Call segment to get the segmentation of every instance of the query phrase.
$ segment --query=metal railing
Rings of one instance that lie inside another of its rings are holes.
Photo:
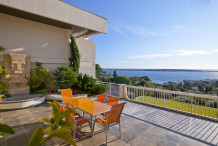
[[[149,88],[137,86],[133,86],[121,84],[117,84],[105,82],[98,82],[100,83],[107,86],[107,92],[103,94],[105,94],[111,96],[115,96],[120,98],[124,98],[130,101],[134,101],[147,104],[172,110],[191,114],[195,116],[198,116],[218,121],[218,97],[209,95],[202,94],[186,93],[187,92],[173,91],[154,88]]]
[[[125,91],[127,100],[131,100],[148,104],[156,106],[179,111],[192,114],[198,116],[204,117],[217,120],[218,122],[218,97],[214,96],[207,95],[201,94],[197,94],[182,92],[165,90],[161,89],[151,88],[142,87],[125,85]]]
[[[111,96],[119,97],[120,93],[120,89],[119,84],[105,82],[101,82],[102,84],[107,86],[107,92],[103,94],[105,94]]]

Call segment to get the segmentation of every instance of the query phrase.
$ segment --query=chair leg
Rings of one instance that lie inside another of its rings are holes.
[[[121,130],[120,121],[119,124],[119,137],[121,140]]]
[[[75,121],[74,128],[74,132],[73,137],[75,140],[76,130],[76,123]]]
[[[106,125],[105,127],[105,134],[106,142],[106,146],[107,146],[107,129],[108,129]]]

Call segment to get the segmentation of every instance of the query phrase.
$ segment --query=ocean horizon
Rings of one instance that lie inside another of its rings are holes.
[[[136,77],[148,76],[151,80],[152,82],[161,84],[165,82],[176,82],[186,80],[199,80],[214,79],[218,79],[218,69],[125,69],[107,68],[102,69],[108,74],[110,73],[113,75],[114,70],[116,70],[117,74],[121,76]]]

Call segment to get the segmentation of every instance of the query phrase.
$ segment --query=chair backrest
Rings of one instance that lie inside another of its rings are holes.
[[[104,102],[106,95],[100,94],[99,93],[97,100],[99,102],[104,103]]]
[[[108,120],[107,124],[109,124],[107,125],[119,122],[121,114],[125,104],[127,103],[125,102],[112,106],[111,110],[109,114]]]
[[[67,105],[59,103],[60,102],[55,101],[54,102],[59,104],[61,107],[60,108],[60,112],[63,112],[65,109],[66,111]],[[64,107],[64,108],[63,109],[63,107]]]
[[[111,96],[109,96],[107,104],[111,106],[116,105],[117,104],[119,99],[115,97]]]
[[[70,98],[71,100],[73,98],[72,91],[69,87],[68,89],[61,89],[62,99],[64,101],[65,101]]]

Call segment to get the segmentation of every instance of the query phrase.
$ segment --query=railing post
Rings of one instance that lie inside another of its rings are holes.
[[[127,88],[126,90],[127,86],[126,88],[125,84],[119,84],[119,98],[127,98],[126,94],[127,96]]]
[[[110,88],[109,93],[110,97],[111,95],[111,83],[109,83],[109,88],[110,86],[109,90]]]

